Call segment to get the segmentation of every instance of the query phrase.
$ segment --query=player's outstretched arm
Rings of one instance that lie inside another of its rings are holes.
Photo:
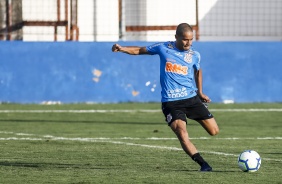
[[[118,44],[114,44],[112,47],[112,51],[115,52],[121,52],[132,55],[148,54],[149,54],[146,49],[146,47],[130,46],[121,46]]]
[[[203,82],[202,75],[202,70],[200,69],[201,70],[196,70],[194,74],[195,76],[195,82],[198,89],[198,94],[202,101],[207,103],[211,102],[211,101],[208,96],[203,93],[202,80]]]

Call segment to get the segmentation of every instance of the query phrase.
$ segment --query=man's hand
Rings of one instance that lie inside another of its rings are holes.
[[[112,47],[112,52],[119,52],[121,50],[121,46],[118,44],[114,44]]]
[[[211,102],[211,99],[206,95],[201,93],[200,95],[200,93],[198,94],[200,98],[202,101],[202,102],[209,103]]]

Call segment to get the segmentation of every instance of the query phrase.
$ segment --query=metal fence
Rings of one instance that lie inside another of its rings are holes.
[[[0,39],[5,40],[24,40],[25,37],[28,40],[37,40],[41,35],[41,39],[46,40],[58,40],[58,37],[61,37],[61,40],[78,40],[78,36],[79,32],[77,24],[77,0],[0,0]]]
[[[200,22],[200,33],[202,37],[211,37],[225,39],[238,40],[238,38],[243,41],[248,40],[256,40],[260,39],[267,40],[273,40],[282,41],[282,0],[216,0],[211,8],[204,14],[203,9],[201,9]],[[198,5],[201,7],[205,6],[205,2],[200,0],[201,3]]]
[[[179,23],[186,22],[192,25],[195,31],[195,39],[204,40],[282,40],[282,0],[188,0],[0,0],[0,40],[46,41],[64,41],[68,40],[91,41],[116,41],[120,40],[127,41],[160,41],[173,39],[176,27]]]

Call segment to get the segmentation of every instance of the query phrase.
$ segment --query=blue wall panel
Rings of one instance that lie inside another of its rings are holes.
[[[208,94],[210,94],[214,101],[219,102],[230,99],[236,102],[282,102],[282,75],[281,71],[282,63],[282,42],[235,42],[231,43],[225,42],[220,43],[203,43],[199,44],[199,50],[202,54],[203,67],[204,69],[205,88]]]
[[[64,42],[0,42],[0,101],[5,102],[28,103],[39,103],[45,101],[60,101],[64,103],[91,102],[100,102],[104,103],[133,101],[138,102],[160,101],[159,70],[159,56],[132,56],[121,53],[111,53],[111,47],[113,43],[105,42],[100,43]],[[204,92],[211,97],[214,102],[221,102],[225,100],[232,100],[236,102],[282,102],[282,71],[282,42],[195,42],[194,47],[201,53],[204,78]],[[121,42],[122,45],[137,45],[144,46],[152,43],[144,42]]]

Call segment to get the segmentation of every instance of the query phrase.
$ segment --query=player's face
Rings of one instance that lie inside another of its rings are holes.
[[[178,49],[183,50],[189,50],[192,45],[193,37],[193,32],[189,31],[187,32],[183,32],[185,33],[181,36],[175,35],[176,41],[176,45]]]

